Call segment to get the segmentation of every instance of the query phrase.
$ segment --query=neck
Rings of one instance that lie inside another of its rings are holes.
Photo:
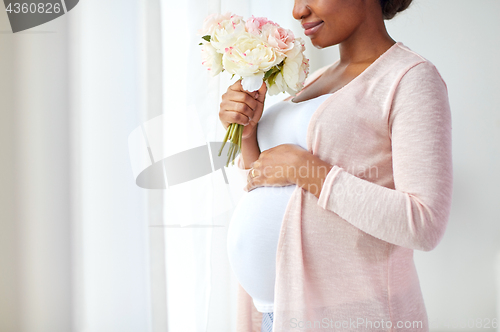
[[[346,66],[352,64],[371,63],[376,59],[394,44],[396,43],[389,35],[386,29],[384,21],[379,19],[366,20],[349,38],[339,44],[340,62],[340,66]]]

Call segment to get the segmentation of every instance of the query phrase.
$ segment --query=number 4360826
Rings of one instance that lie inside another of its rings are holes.
[[[59,2],[54,4],[50,3],[29,3],[31,4],[25,3],[9,3],[6,10],[9,14],[12,13],[18,14],[21,13],[27,14],[28,13],[41,13],[39,14],[45,13],[49,14],[56,13],[56,14],[61,12],[61,6]]]

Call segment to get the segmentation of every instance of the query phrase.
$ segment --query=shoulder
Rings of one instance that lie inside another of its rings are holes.
[[[392,63],[391,67],[395,67],[396,71],[399,72],[399,84],[413,84],[426,85],[430,84],[437,85],[442,85],[446,90],[447,88],[446,83],[435,65],[429,60],[398,41],[396,50],[392,54],[390,61]]]
[[[391,127],[396,116],[407,120],[413,117],[417,118],[422,124],[431,119],[446,116],[449,120],[450,114],[450,109],[447,86],[435,65],[429,60],[405,47],[400,47],[393,61],[398,61],[398,69],[391,84],[389,111],[389,123]]]

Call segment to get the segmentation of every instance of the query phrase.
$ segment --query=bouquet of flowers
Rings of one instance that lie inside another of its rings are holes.
[[[267,86],[269,95],[274,95],[285,91],[292,95],[300,91],[309,72],[309,61],[304,55],[305,46],[302,38],[295,38],[292,32],[265,18],[252,16],[245,22],[242,17],[229,13],[223,14],[211,14],[205,20],[203,26],[199,33],[202,38],[202,63],[214,77],[225,70],[234,76],[239,74],[243,89],[252,92],[258,90],[265,81]],[[234,158],[241,149],[241,144],[243,125],[233,123],[228,128],[219,155],[228,139],[233,143],[229,149],[227,166],[232,158],[234,166]]]

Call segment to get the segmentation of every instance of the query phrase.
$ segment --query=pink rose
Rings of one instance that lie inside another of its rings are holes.
[[[279,26],[269,25],[265,25],[262,30],[262,34],[264,39],[273,47],[279,49],[283,53],[290,51],[294,46],[295,36],[291,30],[285,29]]]
[[[261,32],[262,27],[267,24],[272,24],[270,25],[278,26],[277,24],[263,17],[255,17],[252,15],[246,22],[246,30],[250,33],[254,34],[255,35],[259,35]]]

